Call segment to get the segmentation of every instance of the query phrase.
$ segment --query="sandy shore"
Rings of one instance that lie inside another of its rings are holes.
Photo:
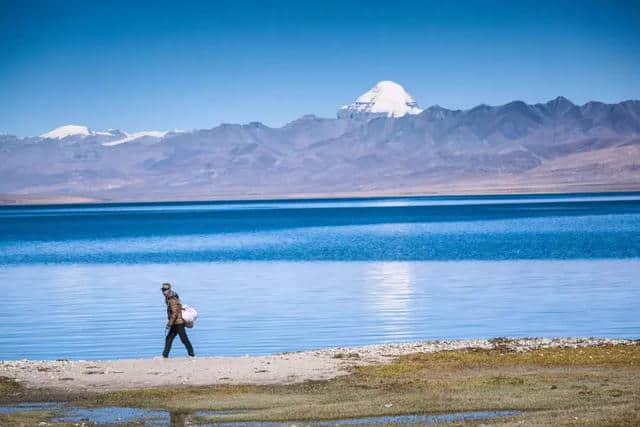
[[[633,344],[631,340],[587,338],[528,338],[515,339],[431,341],[399,344],[387,344],[345,348],[336,348],[262,356],[220,357],[125,359],[121,360],[35,361],[28,360],[10,361],[0,361],[0,376],[12,378],[30,388],[59,390],[69,392],[117,390],[177,385],[252,384],[287,384],[312,380],[321,380],[347,374],[352,366],[389,363],[396,356],[415,353],[471,348],[493,349],[497,348],[520,351],[554,347],[580,347],[619,344]]]

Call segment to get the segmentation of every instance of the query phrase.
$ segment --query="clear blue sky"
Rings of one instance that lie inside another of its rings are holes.
[[[349,102],[380,80],[393,80],[405,86],[423,108],[435,104],[450,108],[467,108],[483,103],[494,105],[518,99],[534,104],[562,95],[579,104],[592,100],[611,102],[640,98],[640,1],[597,1],[400,1],[200,1],[48,1],[44,2],[0,0],[0,133],[36,135],[63,124],[84,124],[95,130],[119,128],[127,131],[208,128],[221,123],[259,121],[275,127],[308,113],[333,118],[338,107]]]

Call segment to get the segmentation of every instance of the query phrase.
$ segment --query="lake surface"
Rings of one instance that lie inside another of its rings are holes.
[[[197,326],[188,332],[198,355],[262,354],[327,347],[416,340],[505,336],[588,336],[640,338],[640,193],[617,194],[521,196],[384,198],[299,201],[283,201],[0,207],[0,289],[2,293],[0,359],[78,359],[147,357],[161,354],[166,316],[160,284],[171,281],[183,301],[199,310]],[[171,355],[186,355],[182,344],[176,339]]]

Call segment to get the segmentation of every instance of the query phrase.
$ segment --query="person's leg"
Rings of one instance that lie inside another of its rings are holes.
[[[165,340],[165,345],[163,353],[163,357],[167,358],[171,349],[172,343],[174,339],[177,334],[176,325],[173,325],[169,330]]]
[[[184,324],[180,324],[182,325],[176,325],[176,328],[180,338],[182,342],[187,350],[188,354],[193,357],[194,353],[193,348],[187,335],[186,332]]]

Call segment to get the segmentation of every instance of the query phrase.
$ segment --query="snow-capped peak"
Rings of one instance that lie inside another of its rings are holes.
[[[418,114],[422,112],[418,105],[411,95],[400,85],[392,81],[381,81],[368,91],[356,99],[354,103],[342,107],[338,112],[338,118],[353,118],[364,115],[366,116],[375,115],[385,115],[389,117],[401,117],[407,114]]]
[[[68,125],[59,127],[41,135],[40,138],[56,139],[61,140],[68,137],[75,137],[74,142],[78,139],[83,140],[88,137],[92,137],[89,141],[100,142],[105,146],[113,146],[146,137],[160,139],[167,135],[169,131],[144,131],[129,133],[114,129],[109,129],[105,131],[91,131],[87,126],[73,125]],[[175,133],[180,131],[173,131]]]
[[[126,137],[118,140],[108,142],[101,144],[104,146],[113,146],[132,141],[140,138],[147,137],[158,138],[162,138],[169,132],[165,131],[142,131],[138,132],[130,133],[125,133]]]
[[[54,129],[44,134],[39,136],[43,138],[56,139],[62,139],[69,136],[89,136],[93,134],[86,126],[74,125],[66,125]]]

